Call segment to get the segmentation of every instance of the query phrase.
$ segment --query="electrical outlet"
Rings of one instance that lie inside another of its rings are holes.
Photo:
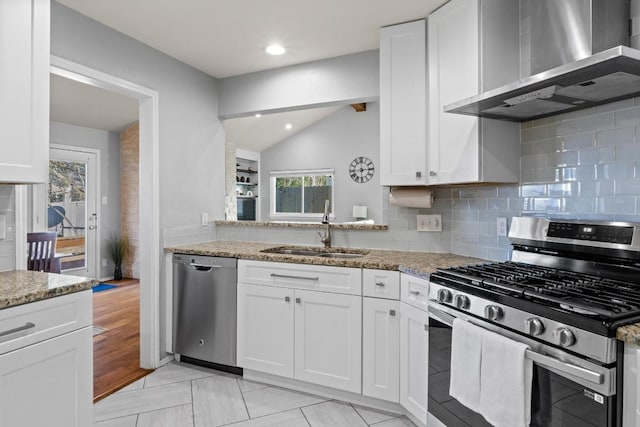
[[[438,232],[442,231],[442,216],[439,214],[435,214],[423,215],[419,214],[417,217],[417,231],[429,231]]]
[[[107,196],[103,196],[102,195],[101,200],[102,205],[106,205],[108,204],[108,200]]]
[[[500,236],[507,236],[507,218],[505,217],[498,217],[497,220],[497,235]]]
[[[102,267],[107,267],[107,260],[108,259],[104,258],[102,260]]]

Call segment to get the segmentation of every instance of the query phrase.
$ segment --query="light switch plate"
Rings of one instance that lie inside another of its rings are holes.
[[[498,216],[496,226],[497,224],[497,235],[500,236],[507,236],[507,218],[505,217],[499,217]]]
[[[439,214],[430,214],[426,215],[422,214],[417,214],[417,231],[423,231],[442,232],[442,216]]]
[[[202,212],[201,215],[201,225],[203,225],[203,226],[208,224],[208,212]]]

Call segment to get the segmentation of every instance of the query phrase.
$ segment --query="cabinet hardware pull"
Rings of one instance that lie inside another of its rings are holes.
[[[289,296],[285,296],[285,302],[290,302],[290,297]]]
[[[285,275],[273,273],[269,275],[274,278],[282,278],[295,279],[308,280],[315,281],[319,280],[319,277],[309,277],[301,276]]]
[[[422,173],[423,172],[419,171],[415,173],[416,177],[416,179],[421,179],[422,177]]]
[[[296,299],[296,303],[301,303],[301,298],[296,298],[295,301]]]
[[[376,282],[375,285],[380,287],[384,287],[387,285],[383,282]]]
[[[430,171],[429,175],[433,177],[438,175],[437,174],[435,171],[434,171]]]
[[[416,296],[420,294],[420,291],[409,291],[409,294],[413,295],[417,295]]]
[[[393,309],[389,311],[389,315],[391,316],[395,316],[396,314],[396,310],[393,310]]]
[[[35,324],[31,322],[27,322],[22,326],[4,331],[0,333],[0,338],[9,338],[10,335],[13,335],[17,333],[26,331],[27,330],[35,327]]]

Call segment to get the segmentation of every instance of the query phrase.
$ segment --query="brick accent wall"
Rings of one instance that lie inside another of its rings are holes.
[[[121,234],[129,239],[130,247],[130,251],[123,264],[123,276],[131,278],[139,278],[139,225],[140,221],[139,216],[139,124],[137,122],[120,133],[120,140],[121,148],[120,152],[121,194]]]

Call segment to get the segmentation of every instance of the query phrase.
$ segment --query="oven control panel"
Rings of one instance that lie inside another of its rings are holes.
[[[555,222],[551,221],[548,226],[547,237],[552,237],[579,240],[593,241],[597,242],[623,244],[631,244],[633,238],[634,226],[619,226],[599,224],[583,224],[572,222]]]

